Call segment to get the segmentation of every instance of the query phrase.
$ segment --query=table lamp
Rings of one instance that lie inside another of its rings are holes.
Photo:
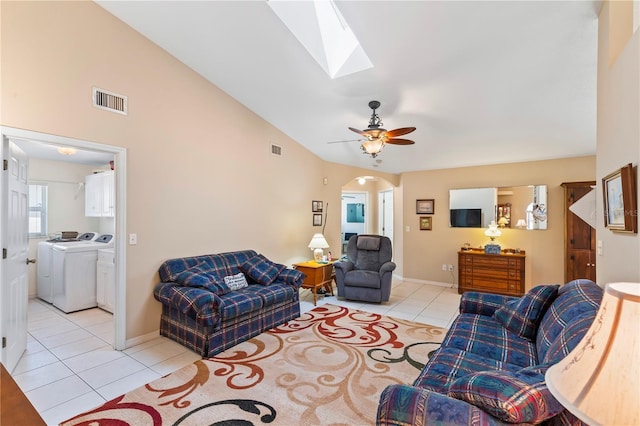
[[[484,232],[486,236],[490,237],[491,242],[485,245],[485,253],[492,254],[500,254],[501,250],[500,245],[495,242],[495,239],[502,234],[498,227],[497,223],[495,221],[491,221],[488,229]]]
[[[313,236],[308,246],[314,253],[314,257],[315,261],[321,261],[323,256],[323,249],[330,247],[322,233],[317,233],[313,235]]]
[[[599,310],[590,328],[580,342],[568,356],[547,370],[545,380],[550,391],[559,402],[578,418],[589,425],[625,425],[640,424],[640,287],[640,283],[611,283],[606,286]]]

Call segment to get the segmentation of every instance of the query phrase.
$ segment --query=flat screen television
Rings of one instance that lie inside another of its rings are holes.
[[[473,208],[471,209],[450,209],[450,223],[451,227],[482,227],[482,209],[478,208]]]

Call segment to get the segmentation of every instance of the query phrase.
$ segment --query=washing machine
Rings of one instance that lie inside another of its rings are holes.
[[[103,234],[93,241],[61,244],[54,244],[52,251],[52,265],[53,305],[66,313],[97,307],[97,296],[96,273],[98,254],[97,250],[114,247],[113,234]]]
[[[68,239],[56,238],[39,242],[37,249],[37,297],[51,304],[53,300],[52,273],[52,254],[53,246],[57,244],[62,244],[84,242],[88,242],[93,241],[99,237],[99,234],[94,232],[88,232],[82,234],[76,238],[72,239]]]

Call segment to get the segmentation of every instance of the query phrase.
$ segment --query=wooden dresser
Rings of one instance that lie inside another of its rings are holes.
[[[525,252],[513,253],[504,251],[500,254],[485,254],[483,250],[471,250],[458,251],[458,260],[459,282],[458,291],[461,295],[464,291],[477,291],[495,293],[514,296],[520,296],[524,294],[525,272]]]

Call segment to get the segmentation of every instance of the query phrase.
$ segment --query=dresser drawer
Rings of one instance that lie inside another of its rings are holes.
[[[459,294],[469,290],[496,293],[515,296],[523,295],[525,274],[524,266],[525,258],[524,254],[486,254],[482,251],[473,251],[459,251]]]

